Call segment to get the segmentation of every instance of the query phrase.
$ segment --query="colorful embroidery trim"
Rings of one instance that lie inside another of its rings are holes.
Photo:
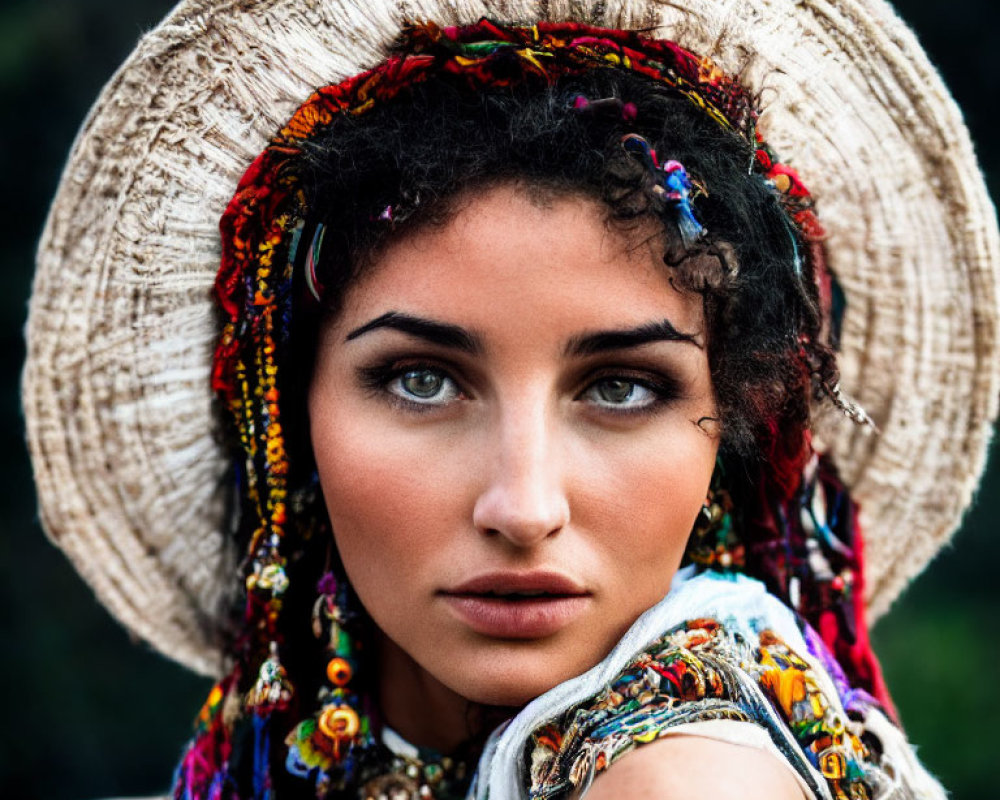
[[[533,733],[529,752],[532,800],[546,800],[584,792],[596,776],[633,748],[659,739],[681,724],[719,719],[761,724],[807,783],[822,797],[822,791],[805,763],[818,770],[834,800],[869,800],[882,778],[878,754],[859,738],[864,724],[851,719],[841,709],[842,698],[825,695],[814,669],[771,631],[762,632],[755,647],[714,619],[697,619],[675,627],[639,654],[606,689]],[[786,734],[789,728],[796,748],[793,753]]]

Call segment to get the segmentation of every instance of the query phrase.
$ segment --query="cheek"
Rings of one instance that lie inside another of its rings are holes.
[[[574,520],[585,530],[600,532],[605,555],[618,578],[615,585],[647,591],[651,602],[669,587],[670,579],[681,559],[692,527],[705,498],[716,455],[716,441],[686,422],[681,425],[671,425],[669,432],[651,431],[649,438],[639,442],[632,441],[619,449],[606,447],[592,450],[590,459],[577,459],[584,467],[578,471],[579,486]]]
[[[456,515],[459,502],[454,466],[439,453],[427,451],[427,442],[407,441],[407,437],[376,424],[366,424],[364,415],[350,413],[350,409],[332,404],[327,408],[313,406],[313,445],[322,489],[338,551],[350,579],[365,605],[382,602],[378,599],[390,585],[398,587],[402,581],[417,588],[432,579],[435,560],[448,550],[447,530],[455,528],[454,520],[449,526],[443,521]]]

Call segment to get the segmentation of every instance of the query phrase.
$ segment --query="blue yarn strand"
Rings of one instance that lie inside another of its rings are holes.
[[[272,800],[273,796],[270,775],[270,765],[269,716],[253,714],[254,743],[253,778],[254,800]]]

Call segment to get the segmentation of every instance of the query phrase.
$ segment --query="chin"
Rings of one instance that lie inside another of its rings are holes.
[[[527,685],[522,681],[515,680],[502,683],[478,683],[459,687],[458,693],[471,702],[481,705],[520,708],[559,684],[551,682],[545,682]]]
[[[560,684],[583,673],[600,661],[601,653],[588,657],[580,654],[574,659],[562,648],[555,657],[534,652],[525,652],[518,646],[514,653],[495,653],[474,663],[461,663],[457,659],[447,675],[440,675],[439,679],[457,693],[471,702],[494,706],[521,707]]]

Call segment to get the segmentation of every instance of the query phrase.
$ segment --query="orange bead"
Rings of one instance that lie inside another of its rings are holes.
[[[327,675],[331,683],[339,687],[346,686],[352,676],[352,670],[350,664],[343,658],[338,657],[330,660],[327,666]]]
[[[335,741],[351,739],[356,735],[360,727],[360,721],[355,711],[348,706],[331,707],[324,709],[319,718],[318,725],[323,734]]]

